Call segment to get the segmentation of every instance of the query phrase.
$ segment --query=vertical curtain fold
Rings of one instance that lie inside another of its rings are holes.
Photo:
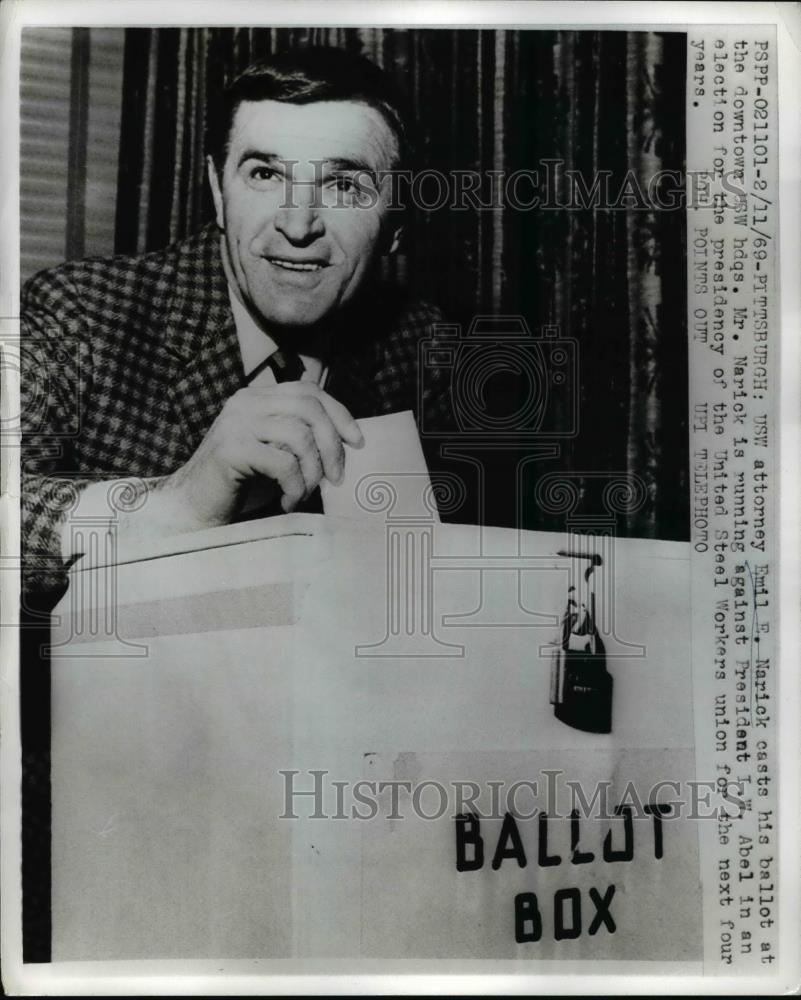
[[[66,258],[82,257],[85,252],[85,215],[86,199],[89,78],[90,48],[91,44],[90,31],[86,28],[73,28],[71,48],[71,77],[69,139],[69,161],[67,171],[67,189]]]

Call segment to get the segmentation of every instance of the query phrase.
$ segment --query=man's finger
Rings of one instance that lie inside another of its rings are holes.
[[[254,472],[276,481],[279,485],[283,494],[281,502],[282,507],[286,512],[292,509],[306,496],[306,483],[296,456],[283,448],[267,444],[258,443],[253,446],[249,464]]]
[[[364,439],[356,421],[346,407],[315,384],[302,381],[280,383],[274,387],[254,390],[266,393],[273,393],[286,396],[316,398],[322,405],[343,440],[350,445],[357,448],[363,447]]]
[[[313,395],[304,396],[295,394],[279,396],[273,393],[263,395],[259,401],[258,418],[252,421],[253,432],[265,443],[271,443],[277,427],[275,421],[283,418],[296,419],[303,422],[313,434],[325,477],[335,484],[341,481],[344,470],[345,453],[340,435],[321,400]]]
[[[318,486],[324,474],[323,465],[314,433],[309,424],[299,417],[277,416],[269,419],[269,427],[265,424],[264,433],[266,441],[273,446],[287,450],[296,457],[305,482],[307,495]]]

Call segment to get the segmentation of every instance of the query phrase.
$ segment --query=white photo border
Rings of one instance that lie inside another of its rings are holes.
[[[363,962],[366,974],[347,973],[345,962],[306,961],[303,974],[264,974],[261,961],[160,961],[21,964],[20,752],[17,608],[20,594],[13,570],[5,569],[0,590],[0,621],[12,624],[0,630],[0,730],[3,734],[0,767],[0,862],[3,987],[8,994],[204,995],[430,993],[466,994],[595,993],[711,994],[785,993],[799,989],[799,817],[801,698],[800,671],[790,669],[801,646],[799,631],[799,482],[801,374],[801,120],[798,115],[798,96],[801,92],[801,8],[798,4],[555,2],[456,0],[343,0],[335,5],[323,0],[298,0],[291,4],[262,0],[115,0],[11,0],[0,6],[0,123],[14,153],[0,158],[0,336],[12,336],[19,311],[19,60],[21,28],[33,25],[131,26],[186,25],[523,27],[686,31],[690,25],[776,24],[779,62],[779,135],[781,228],[779,270],[782,373],[779,419],[781,590],[779,646],[784,662],[780,675],[782,769],[779,778],[779,798],[784,804],[780,833],[780,966],[761,978],[685,976],[661,962],[624,963],[604,962],[603,973],[544,975],[551,962],[537,963],[538,973],[532,973],[528,962],[491,963],[498,972],[487,973],[485,962],[437,962],[437,968],[452,967],[452,972],[431,973],[432,963],[418,962],[419,974],[398,973],[399,962]],[[6,447],[2,458],[2,498],[0,502],[0,545],[5,568],[19,553],[19,485],[18,448]],[[12,373],[4,371],[2,416],[14,412],[19,390]]]

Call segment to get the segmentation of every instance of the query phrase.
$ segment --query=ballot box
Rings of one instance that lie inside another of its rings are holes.
[[[697,822],[674,804],[695,773],[689,643],[689,548],[685,544],[512,531],[377,517],[361,521],[297,513],[185,536],[75,566],[68,592],[55,611],[52,646],[52,959],[451,959],[699,961],[701,936]],[[591,673],[571,677],[564,655],[566,607],[592,605],[598,642]],[[594,732],[571,723],[558,708],[572,697],[596,696],[593,685],[606,672],[609,716]]]

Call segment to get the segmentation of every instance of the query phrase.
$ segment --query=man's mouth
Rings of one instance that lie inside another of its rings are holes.
[[[275,257],[267,257],[268,262],[276,266],[289,271],[304,271],[311,272],[321,270],[328,265],[325,262],[317,260],[293,260]]]

